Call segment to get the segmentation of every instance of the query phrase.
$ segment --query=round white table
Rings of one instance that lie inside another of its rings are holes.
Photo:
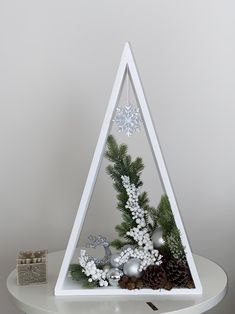
[[[225,295],[227,290],[227,277],[223,269],[213,262],[201,256],[194,255],[195,261],[203,287],[203,294],[199,296],[153,296],[113,297],[96,297],[72,296],[54,297],[54,288],[62,260],[64,251],[61,251],[48,254],[48,283],[43,285],[33,286],[16,286],[16,270],[13,270],[8,277],[7,282],[7,287],[13,301],[20,310],[28,314],[43,314],[48,313],[53,314],[110,314],[114,313],[121,314],[128,314],[133,313],[137,314],[152,313],[191,314],[202,313],[210,309],[219,303]]]

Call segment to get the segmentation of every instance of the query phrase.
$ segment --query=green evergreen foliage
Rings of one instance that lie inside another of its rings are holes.
[[[122,222],[118,225],[115,228],[118,234],[121,239],[117,239],[111,242],[112,246],[119,250],[125,245],[128,244],[137,245],[133,238],[127,236],[126,233],[132,228],[136,226],[135,222],[132,218],[132,214],[125,206],[128,199],[128,196],[122,182],[122,176],[129,176],[131,184],[132,182],[137,187],[141,187],[143,183],[140,178],[142,170],[145,168],[141,157],[137,157],[133,162],[131,157],[128,153],[128,148],[126,144],[122,144],[118,145],[113,135],[109,135],[107,141],[107,148],[104,156],[113,164],[108,165],[106,169],[107,172],[113,180],[113,185],[117,193],[117,201],[118,199],[117,207],[122,213]],[[181,258],[185,256],[184,249],[180,236],[180,232],[176,225],[169,201],[167,195],[163,195],[157,208],[150,206],[147,192],[143,191],[140,195],[138,200],[139,206],[146,211],[145,218],[150,235],[159,226],[161,226],[163,230],[163,236],[166,244],[160,250],[162,254],[166,254],[175,258]]]
[[[110,242],[110,244],[111,246],[117,248],[115,249],[119,250],[124,246],[130,244],[129,242],[120,240],[121,239],[116,239]]]
[[[163,196],[162,196],[159,204],[157,210],[156,214],[156,218],[159,224],[160,224],[164,231],[165,235],[169,235],[171,234],[171,230],[174,228],[175,224],[174,216],[173,216],[169,200],[167,196],[165,195]]]
[[[126,203],[128,199],[128,196],[124,187],[123,186],[121,177],[125,175],[130,177],[131,183],[134,183],[138,187],[143,185],[142,181],[140,179],[141,171],[143,170],[144,166],[141,158],[136,158],[133,162],[131,156],[127,152],[128,150],[127,145],[124,144],[118,145],[115,139],[112,135],[109,135],[107,142],[107,149],[105,153],[106,158],[114,164],[106,166],[106,171],[110,176],[113,180],[113,185],[116,191],[118,192],[117,197],[118,202],[117,207],[122,213],[123,222],[115,227],[115,228],[120,238],[124,238],[126,241],[122,241],[119,239],[114,241],[110,244],[117,249],[121,249],[124,245],[129,244],[136,244],[134,240],[125,234],[131,229],[136,226],[135,222],[132,218],[131,212],[125,208]]]
[[[134,161],[128,153],[128,148],[126,144],[118,145],[115,139],[112,135],[109,135],[107,141],[107,148],[105,152],[105,157],[113,163],[106,167],[106,171],[113,181],[113,185],[117,193],[117,209],[121,211],[122,215],[122,222],[115,227],[118,234],[119,238],[112,241],[110,245],[119,250],[126,245],[138,245],[133,238],[127,235],[127,232],[132,228],[137,226],[135,221],[132,217],[131,211],[125,207],[128,200],[128,196],[122,182],[122,176],[128,176],[130,179],[130,183],[135,185],[137,187],[141,187],[143,183],[140,178],[144,165],[141,157],[137,157]],[[147,192],[144,191],[139,195],[138,200],[139,206],[145,210],[145,220],[147,224],[148,231],[151,236],[153,232],[157,227],[161,226],[163,231],[163,236],[165,243],[159,250],[160,254],[170,259],[181,260],[186,260],[184,248],[181,241],[180,232],[176,225],[169,201],[167,195],[162,195],[161,199],[157,208],[150,206]],[[73,280],[79,281],[84,288],[93,288],[98,286],[98,282],[89,282],[87,277],[83,271],[83,267],[78,264],[71,264],[69,270]]]
[[[84,289],[85,288],[93,288],[99,286],[94,281],[89,283],[88,278],[83,271],[83,267],[78,264],[71,264],[69,268],[69,271],[71,275],[73,280],[80,281]]]
[[[163,231],[163,235],[166,243],[163,249],[163,251],[169,255],[173,256],[176,259],[180,259],[185,258],[185,254],[183,245],[182,244],[180,236],[180,232],[176,225],[169,200],[167,195],[163,195],[158,206],[157,211],[154,211],[153,216],[161,227],[162,227]]]
[[[83,270],[82,266],[81,266],[78,264],[71,264],[69,268],[70,273],[73,279],[78,281],[80,280],[87,279],[87,278],[83,271],[81,270]]]
[[[111,242],[111,245],[117,249],[121,249],[124,245],[128,244],[137,245],[133,238],[126,235],[126,234],[131,228],[136,227],[136,222],[132,219],[132,215],[130,211],[125,206],[128,199],[128,196],[124,187],[122,183],[122,176],[127,176],[130,178],[130,182],[137,187],[144,185],[140,178],[142,170],[145,168],[141,157],[137,157],[134,161],[128,153],[127,145],[124,144],[118,145],[115,139],[112,135],[109,135],[107,142],[107,149],[105,153],[106,158],[114,164],[112,164],[107,166],[106,170],[107,172],[113,180],[113,185],[118,194],[117,195],[117,201],[118,199],[117,207],[122,213],[123,222],[115,227],[115,228],[120,238],[124,238],[125,241],[118,239]],[[145,218],[148,224],[148,228],[151,233],[154,229],[157,224],[150,219],[150,212],[154,210],[153,208],[149,206],[149,201],[148,197],[147,192],[142,192],[139,197],[138,201],[140,206],[147,212]]]
[[[128,199],[127,193],[122,183],[122,176],[128,176],[130,179],[130,183],[135,185],[137,187],[141,187],[143,183],[140,178],[142,170],[145,168],[141,157],[137,157],[134,161],[128,153],[128,149],[126,144],[118,145],[115,139],[112,135],[109,135],[107,141],[107,148],[105,152],[105,157],[113,163],[106,167],[106,171],[113,181],[113,185],[117,193],[117,208],[122,212],[122,222],[115,227],[116,230],[120,239],[115,239],[109,244],[118,250],[119,250],[126,245],[138,245],[133,238],[126,234],[130,229],[136,227],[136,223],[132,216],[131,211],[126,206]],[[169,200],[167,195],[162,195],[159,205],[156,208],[149,205],[149,200],[147,192],[143,191],[139,196],[138,201],[140,207],[143,208],[146,213],[144,218],[147,223],[148,232],[152,235],[153,231],[158,227],[161,226],[163,231],[163,236],[165,243],[159,250],[162,255],[168,258],[177,260],[186,261],[185,253],[180,236],[180,232],[176,225]],[[98,286],[98,282],[89,282],[88,278],[85,274],[81,265],[77,264],[71,264],[69,270],[73,280],[79,281],[84,288],[93,288]]]

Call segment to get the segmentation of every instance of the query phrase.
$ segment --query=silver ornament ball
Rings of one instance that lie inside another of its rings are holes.
[[[142,272],[140,271],[139,270],[141,263],[141,261],[137,258],[130,258],[124,265],[123,270],[124,274],[128,276],[129,277],[133,277],[140,278],[142,276]]]
[[[120,279],[123,275],[123,273],[120,269],[116,268],[112,268],[108,271],[107,276],[107,278],[110,285],[116,287],[118,286],[118,283]]]
[[[154,249],[159,249],[165,242],[163,238],[163,232],[162,227],[157,227],[154,231],[152,235],[152,240]]]
[[[115,268],[119,268],[119,257],[120,259],[119,253],[115,253],[111,255],[110,258],[109,263],[110,261],[111,266]]]

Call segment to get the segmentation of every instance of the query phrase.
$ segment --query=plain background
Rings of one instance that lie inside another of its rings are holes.
[[[104,115],[122,50],[125,41],[129,40],[132,44],[147,97],[171,178],[193,251],[214,260],[225,269],[229,278],[229,292],[223,302],[209,313],[234,313],[235,273],[234,231],[235,177],[234,169],[235,153],[235,91],[235,6],[233,1],[215,0],[192,1],[124,0],[43,0],[39,1],[25,0],[0,0],[0,7],[0,162],[1,205],[0,220],[0,314],[18,314],[17,310],[10,302],[5,285],[6,277],[14,267],[17,250],[25,248],[47,248],[51,251],[65,248],[79,202]],[[98,214],[96,218],[102,224],[105,218]]]

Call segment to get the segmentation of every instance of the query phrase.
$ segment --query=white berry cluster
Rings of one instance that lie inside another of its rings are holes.
[[[122,257],[126,256],[126,261],[131,257],[135,257],[139,258],[142,262],[141,263],[141,270],[146,268],[149,264],[159,263],[161,257],[158,251],[153,248],[153,244],[150,235],[146,226],[145,215],[147,213],[144,209],[139,206],[138,200],[140,193],[139,189],[135,185],[130,183],[130,178],[127,176],[122,176],[122,183],[128,195],[128,199],[126,203],[125,207],[131,211],[132,217],[135,221],[137,226],[131,229],[127,233],[127,235],[132,237],[138,244],[139,248],[133,250],[129,248],[120,254],[125,253]]]
[[[122,181],[124,188],[125,188],[128,195],[128,199],[126,203],[125,207],[131,211],[133,219],[134,219],[137,225],[138,226],[131,229],[127,233],[127,235],[132,237],[138,244],[139,246],[144,248],[146,251],[151,250],[153,249],[153,245],[150,236],[146,227],[145,215],[147,212],[143,210],[144,209],[139,206],[138,199],[140,193],[139,189],[133,184],[130,183],[130,178],[127,176],[122,176]]]
[[[145,270],[149,265],[156,264],[158,265],[161,264],[161,255],[159,255],[158,250],[147,251],[142,248],[134,248],[129,247],[120,253],[119,261],[119,265],[125,264],[130,258],[136,258],[140,260],[141,261],[139,271]]]
[[[138,188],[136,188],[134,184],[130,184],[130,178],[127,176],[122,176],[121,179],[122,179],[122,183],[128,195],[128,199],[126,203],[125,208],[129,209],[131,211],[132,215],[133,218],[140,227],[145,227],[146,225],[145,218],[144,220],[144,215],[146,212],[141,208],[140,207],[138,203],[138,198],[140,194],[140,192]]]
[[[145,251],[152,250],[153,250],[153,245],[148,232],[147,228],[140,229],[142,228],[137,225],[137,227],[135,227],[131,229],[127,233],[127,235],[131,236],[138,244],[141,248],[142,246]]]
[[[88,278],[89,276],[88,280],[89,282],[98,281],[99,285],[99,286],[104,287],[108,286],[107,275],[107,271],[105,270],[106,271],[97,268],[95,262],[87,255],[85,250],[81,250],[80,252],[79,263],[83,268],[83,272],[85,273]]]

